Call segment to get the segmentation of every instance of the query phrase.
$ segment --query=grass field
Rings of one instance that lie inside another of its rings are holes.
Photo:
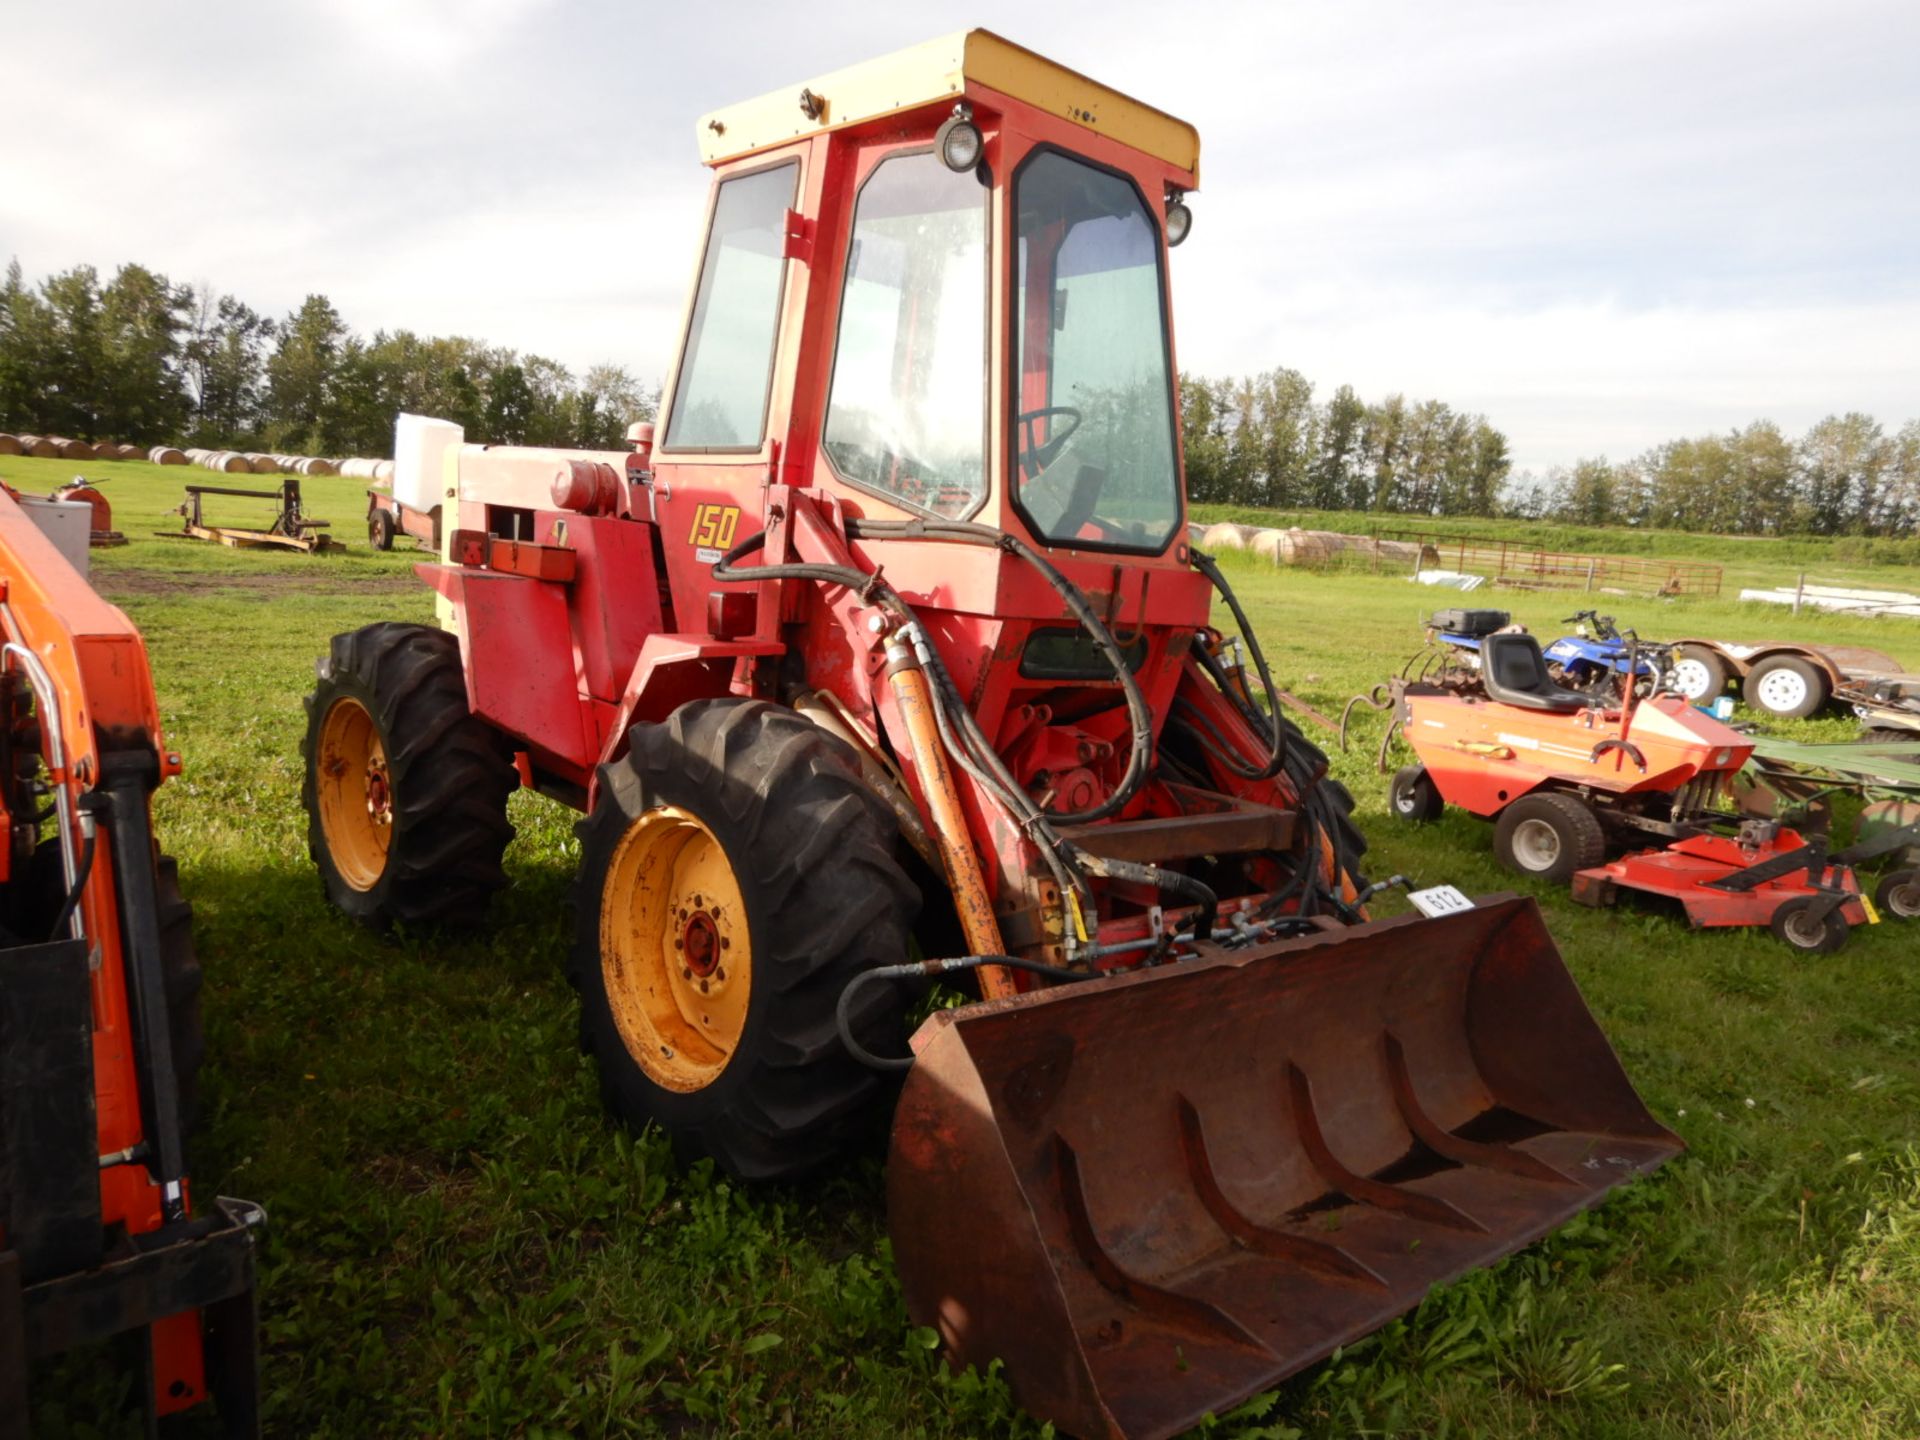
[[[430,620],[429,592],[407,573],[413,556],[365,549],[357,482],[307,481],[308,498],[354,548],[322,557],[235,552],[151,536],[194,470],[99,464],[130,546],[95,554],[97,584],[146,630],[170,740],[188,768],[160,794],[157,823],[195,907],[210,1045],[196,1187],[258,1199],[271,1213],[262,1273],[268,1427],[274,1435],[787,1435],[812,1437],[1036,1435],[995,1376],[952,1375],[905,1316],[890,1273],[878,1155],[808,1187],[743,1190],[609,1124],[574,1040],[573,1001],[561,974],[574,843],[570,814],[530,794],[513,801],[512,883],[483,938],[379,940],[326,909],[306,855],[297,750],[313,662],[333,633],[383,618]],[[1691,1153],[1530,1250],[1435,1294],[1413,1315],[1204,1430],[1214,1436],[1915,1436],[1920,1428],[1920,937],[1880,925],[1832,959],[1801,958],[1760,933],[1704,934],[1634,911],[1594,913],[1541,893],[1563,954],[1646,1099]],[[1289,687],[1330,714],[1409,651],[1435,595],[1390,578],[1267,571],[1230,555],[1227,562]],[[1360,800],[1375,868],[1482,892],[1514,885],[1491,861],[1487,828],[1458,814],[1420,831],[1391,824],[1371,761],[1377,716],[1334,764]],[[1879,644],[1920,670],[1920,623],[1789,616],[1726,603],[1619,602],[1611,607],[1646,634],[1686,630]],[[39,1374],[37,1418],[47,1436],[115,1434],[100,1384],[71,1389],[74,1362]],[[71,463],[0,458],[0,478],[39,494],[75,472]],[[1549,633],[1567,601],[1517,597],[1518,617]],[[1845,738],[1851,725],[1835,718],[1791,727],[1800,735]],[[1849,574],[1824,551],[1795,542],[1809,569]],[[1757,544],[1680,537],[1681,554]]]

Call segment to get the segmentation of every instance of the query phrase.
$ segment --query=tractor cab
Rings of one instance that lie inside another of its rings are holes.
[[[1198,134],[1188,125],[988,33],[975,30],[712,113],[699,122],[702,156],[715,172],[699,269],[652,462],[692,535],[701,505],[754,504],[764,481],[819,488],[861,516],[976,521],[1046,546],[1186,568],[1171,552],[1184,522],[1167,254],[1191,223],[1182,197],[1198,185]]]

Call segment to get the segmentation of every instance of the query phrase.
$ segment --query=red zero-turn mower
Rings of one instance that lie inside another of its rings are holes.
[[[1553,685],[1536,639],[1524,634],[1491,634],[1482,639],[1481,685],[1467,690],[1399,680],[1392,682],[1396,724],[1420,759],[1393,777],[1389,808],[1404,820],[1431,820],[1449,803],[1495,821],[1495,854],[1502,864],[1523,874],[1571,884],[1574,899],[1593,905],[1611,904],[1624,889],[1678,901],[1695,927],[1768,925],[1779,938],[1798,949],[1829,953],[1845,944],[1851,926],[1879,918],[1863,900],[1848,856],[1830,854],[1824,838],[1734,813],[1730,784],[1750,756],[1753,743],[1675,695],[1617,702]],[[1664,840],[1664,848],[1631,849],[1642,837]]]

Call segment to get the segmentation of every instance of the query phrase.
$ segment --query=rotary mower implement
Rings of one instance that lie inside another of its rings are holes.
[[[792,1177],[833,1163],[894,1106],[889,1223],[910,1311],[970,1363],[1000,1359],[1022,1405],[1082,1435],[1165,1436],[1369,1332],[1452,1274],[1510,1252],[1680,1148],[1636,1099],[1528,902],[1495,900],[1444,921],[1369,922],[1351,799],[1293,725],[1231,587],[1186,536],[1166,267],[1190,228],[1198,140],[1189,126],[979,31],[711,115],[699,133],[717,179],[700,274],[659,437],[617,454],[466,445],[446,431],[395,476],[395,492],[447,496],[442,555],[416,569],[437,594],[442,628],[388,624],[337,637],[318,669],[305,747],[311,849],[330,899],[370,925],[473,922],[504,879],[508,793],[526,785],[583,812],[571,976],[609,1107],[744,1178]],[[970,992],[908,1036],[909,983],[933,977]],[[1253,664],[1211,623],[1218,594]]]

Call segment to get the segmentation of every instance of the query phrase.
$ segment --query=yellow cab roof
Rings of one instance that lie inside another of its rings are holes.
[[[980,28],[946,36],[712,112],[700,118],[698,130],[702,162],[715,165],[800,138],[878,119],[966,93],[970,86],[993,90],[1108,137],[1198,177],[1199,137],[1194,127]]]

